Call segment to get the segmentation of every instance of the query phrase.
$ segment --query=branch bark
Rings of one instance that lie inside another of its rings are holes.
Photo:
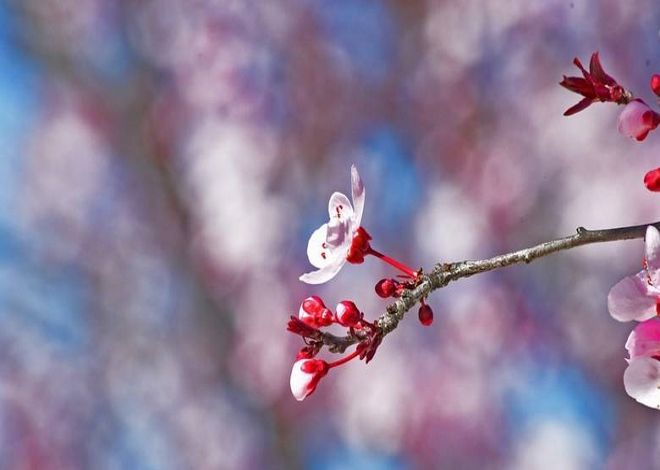
[[[600,243],[644,238],[647,227],[651,224],[660,230],[660,221],[649,224],[598,230],[588,230],[583,227],[578,227],[574,235],[545,242],[531,247],[481,260],[436,264],[428,274],[423,274],[420,281],[414,289],[406,290],[398,300],[386,308],[386,312],[379,317],[375,323],[382,331],[384,337],[395,329],[408,311],[432,292],[443,287],[454,281],[481,273],[517,264],[528,263],[551,254],[585,245]],[[361,340],[360,332],[351,335],[342,337],[323,332],[323,341],[330,351],[340,353]]]

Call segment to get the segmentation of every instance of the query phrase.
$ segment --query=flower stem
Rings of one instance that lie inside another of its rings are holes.
[[[328,364],[328,368],[331,368],[339,366],[353,359],[359,355],[359,353],[357,350],[352,353],[336,361],[329,363]]]
[[[369,248],[366,253],[377,257],[378,258],[403,272],[407,276],[415,280],[419,274],[410,268],[402,263],[379,252],[370,247]]]

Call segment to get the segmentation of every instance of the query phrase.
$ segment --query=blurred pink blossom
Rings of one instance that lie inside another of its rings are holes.
[[[626,277],[615,285],[610,291],[608,297],[608,307],[610,314],[618,321],[647,321],[657,315],[657,303],[660,296],[660,233],[654,226],[649,226],[646,231],[644,268],[635,275]]]
[[[628,366],[624,373],[624,385],[627,393],[641,404],[653,408],[660,408],[660,318],[653,318],[639,324],[630,334],[625,346],[628,351],[630,357]]]

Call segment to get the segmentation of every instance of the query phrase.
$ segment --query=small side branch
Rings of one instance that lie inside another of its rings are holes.
[[[439,263],[427,274],[423,274],[414,289],[406,290],[398,300],[386,308],[386,312],[380,316],[375,323],[383,331],[383,337],[395,329],[408,311],[414,307],[420,300],[426,297],[433,291],[446,286],[452,281],[516,264],[529,263],[535,260],[557,252],[589,244],[627,240],[644,238],[647,227],[651,224],[660,230],[660,221],[649,224],[598,230],[588,230],[583,227],[578,227],[574,235],[542,243],[528,248],[482,260],[457,262],[453,263]],[[360,341],[360,337],[357,333],[351,336],[340,337],[323,332],[323,343],[333,352],[343,352],[351,345]]]

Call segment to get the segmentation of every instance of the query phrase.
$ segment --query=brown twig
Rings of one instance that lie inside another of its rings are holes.
[[[598,230],[588,230],[583,227],[578,227],[574,235],[542,243],[528,248],[482,260],[457,262],[453,263],[439,263],[427,274],[423,274],[416,287],[405,291],[398,300],[386,308],[386,312],[379,317],[375,323],[382,331],[383,336],[393,331],[409,310],[433,291],[446,286],[452,281],[516,264],[529,263],[539,258],[561,251],[589,244],[644,238],[647,226],[652,225],[660,230],[660,221],[649,224]],[[341,337],[327,333],[321,333],[323,342],[331,352],[343,353],[349,346],[358,342],[362,339],[358,334]]]

